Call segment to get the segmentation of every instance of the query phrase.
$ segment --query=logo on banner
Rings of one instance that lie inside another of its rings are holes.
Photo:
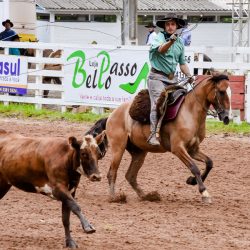
[[[0,58],[0,92],[9,93],[21,94],[25,94],[27,91],[27,74],[23,74],[23,72],[27,72],[27,59],[23,58],[24,57],[11,56],[1,55]]]
[[[134,94],[137,90],[143,80],[146,82],[147,76],[149,72],[149,67],[146,61],[140,69],[136,63],[113,62],[111,65],[110,55],[107,51],[103,50],[98,53],[96,58],[100,60],[92,60],[88,59],[89,63],[88,67],[92,67],[95,69],[91,73],[87,71],[85,66],[87,60],[86,55],[82,50],[77,50],[72,53],[67,57],[67,61],[74,59],[76,60],[72,81],[72,88],[79,88],[85,84],[85,87],[89,89],[95,89],[95,88],[108,90],[112,86],[112,77],[132,77],[137,76],[134,82],[127,82],[119,84],[119,88],[125,91],[130,94]]]

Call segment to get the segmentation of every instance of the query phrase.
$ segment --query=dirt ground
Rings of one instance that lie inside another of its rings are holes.
[[[174,156],[169,153],[165,154],[149,154],[144,165],[139,173],[138,181],[146,191],[158,191],[163,199],[159,202],[140,201],[132,189],[126,181],[124,176],[129,164],[130,156],[125,154],[118,173],[117,184],[117,192],[124,192],[127,196],[127,204],[108,203],[108,185],[105,177],[109,167],[110,157],[109,152],[99,165],[104,178],[100,183],[92,183],[83,176],[77,194],[77,201],[89,220],[97,230],[95,234],[89,235],[84,233],[77,218],[72,214],[71,223],[72,234],[80,249],[158,249],[250,249],[250,138],[221,135],[209,135],[200,147],[214,160],[214,167],[205,184],[213,198],[213,203],[209,205],[202,203],[197,187],[190,186],[185,183],[190,174],[184,165]],[[26,193],[15,188],[12,188],[0,202],[0,249],[64,249],[64,232],[61,220],[61,203],[41,195]],[[57,122],[10,119],[0,118],[1,129],[11,130],[29,136],[73,136],[81,137],[90,124],[70,123],[63,121]],[[203,168],[202,164],[198,165]]]

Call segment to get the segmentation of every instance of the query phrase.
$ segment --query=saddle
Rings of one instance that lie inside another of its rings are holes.
[[[160,96],[157,103],[157,114],[160,125],[175,119],[178,113],[180,107],[184,100],[187,90],[180,86],[169,85],[171,86],[167,86]],[[144,89],[139,92],[134,99],[129,111],[131,118],[143,124],[150,124],[150,113],[151,107],[149,93],[147,89]]]

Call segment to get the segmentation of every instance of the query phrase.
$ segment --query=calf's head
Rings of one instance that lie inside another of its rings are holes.
[[[101,176],[98,167],[98,161],[102,156],[100,150],[98,146],[104,139],[105,135],[105,131],[103,131],[103,132],[94,138],[92,135],[88,135],[84,136],[82,141],[79,142],[75,137],[70,137],[69,140],[69,144],[76,150],[77,154],[77,162],[76,171],[81,174],[86,176],[92,181],[99,181],[101,180]]]

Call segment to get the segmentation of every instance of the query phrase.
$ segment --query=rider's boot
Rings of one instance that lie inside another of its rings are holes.
[[[150,125],[150,129],[151,133],[147,141],[148,143],[149,144],[155,146],[160,146],[159,135],[156,131],[158,121],[157,116],[157,115],[156,111],[152,110],[150,116],[150,120],[151,124]]]

